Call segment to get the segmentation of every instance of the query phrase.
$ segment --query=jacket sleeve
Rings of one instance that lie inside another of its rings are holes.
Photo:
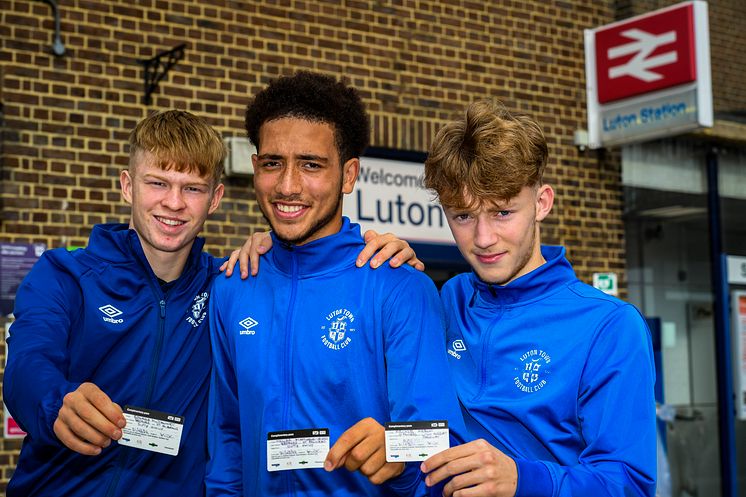
[[[74,324],[74,317],[80,312],[82,298],[79,286],[73,277],[53,264],[46,253],[36,263],[24,279],[16,294],[14,314],[16,319],[11,326],[8,341],[7,363],[4,375],[3,396],[8,409],[24,431],[36,442],[48,445],[60,445],[53,429],[64,395],[76,389],[81,384],[70,382],[66,378],[69,362],[68,340]]]
[[[404,282],[398,285],[384,303],[385,343],[385,354],[390,415],[392,421],[447,420],[451,435],[451,445],[462,443],[466,438],[466,430],[447,362],[444,320],[440,299],[433,282],[422,274],[413,273]],[[429,495],[441,495],[442,487],[428,489],[424,483],[424,476],[419,469],[420,463],[408,463],[403,474],[387,483],[388,487],[398,495],[416,496]]]
[[[222,305],[222,285],[214,284],[209,307],[210,331],[213,356],[213,364],[209,397],[208,418],[208,444],[209,458],[205,480],[207,497],[226,496],[243,496],[242,479],[242,454],[239,418],[236,414],[239,410],[233,355],[234,348],[223,325],[223,312],[229,308]]]
[[[608,496],[653,496],[655,492],[656,472],[656,433],[654,392],[655,374],[650,334],[645,322],[633,306],[623,305],[616,309],[602,325],[590,347],[577,399],[580,425],[586,446],[578,458],[578,464],[569,466],[543,461],[516,460],[519,476],[516,497],[565,497],[581,495]]]

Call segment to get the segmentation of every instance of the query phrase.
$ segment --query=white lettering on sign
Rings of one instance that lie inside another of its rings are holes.
[[[607,53],[608,59],[615,59],[632,53],[636,53],[630,60],[621,65],[610,67],[608,73],[610,79],[626,76],[634,77],[646,82],[658,81],[664,76],[650,70],[658,67],[677,62],[677,51],[670,51],[650,58],[650,54],[659,47],[676,41],[676,31],[670,31],[656,35],[637,29],[629,29],[620,34],[635,41],[609,49]]]

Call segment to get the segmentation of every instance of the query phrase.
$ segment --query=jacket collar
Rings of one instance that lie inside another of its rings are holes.
[[[565,257],[565,248],[560,246],[541,246],[541,252],[546,262],[537,268],[503,286],[484,282],[474,272],[470,273],[470,281],[474,289],[472,299],[473,306],[478,300],[489,306],[519,304],[543,298],[577,280],[573,269]]]
[[[122,263],[138,261],[152,274],[152,269],[147,260],[137,233],[126,224],[113,223],[95,225],[89,237],[89,251],[98,258],[114,263]],[[203,238],[198,237],[194,241],[180,278],[199,265],[199,261],[205,241]]]
[[[303,245],[291,245],[281,241],[275,236],[274,232],[271,233],[274,248],[268,253],[272,262],[281,272],[301,277],[306,276],[312,276],[343,268],[354,267],[357,256],[364,246],[359,225],[350,222],[347,217],[343,217],[343,223],[339,232],[313,241]]]

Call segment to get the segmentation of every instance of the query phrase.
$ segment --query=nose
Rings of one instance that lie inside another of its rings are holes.
[[[169,209],[173,211],[177,211],[181,210],[185,208],[186,204],[183,197],[183,192],[181,188],[176,186],[170,188],[165,196],[162,201],[162,204]]]
[[[498,242],[499,238],[496,227],[489,220],[484,218],[484,216],[479,216],[476,221],[474,231],[474,243],[477,248],[484,249],[490,248]]]
[[[281,171],[276,186],[277,192],[284,196],[291,196],[301,193],[302,189],[301,175],[297,168],[291,165],[286,165]]]

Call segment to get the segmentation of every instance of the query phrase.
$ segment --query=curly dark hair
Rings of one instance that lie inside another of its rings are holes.
[[[369,143],[369,119],[362,101],[357,91],[342,81],[338,82],[333,77],[306,71],[301,71],[292,76],[283,76],[272,81],[249,102],[245,116],[245,125],[248,137],[255,146],[259,149],[259,129],[266,122],[285,117],[291,117],[329,124],[334,130],[337,149],[342,164],[352,158],[360,157]]]

